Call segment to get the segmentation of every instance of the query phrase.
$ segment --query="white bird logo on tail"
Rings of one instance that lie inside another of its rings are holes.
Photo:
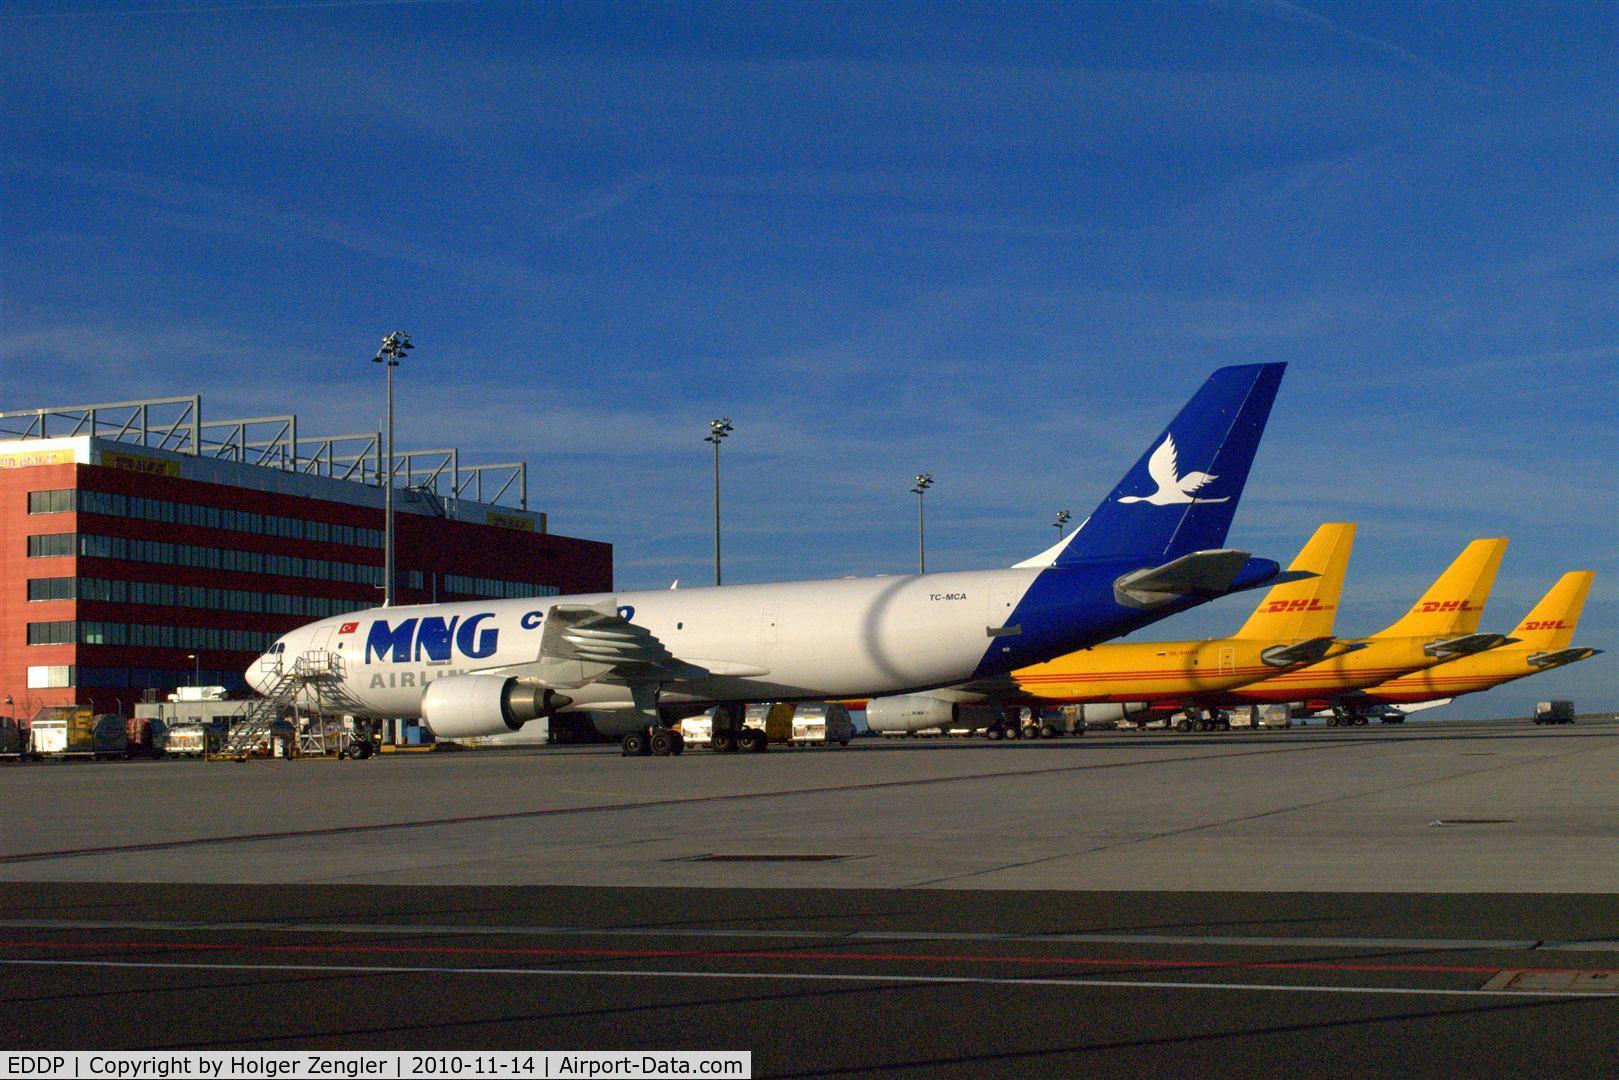
[[[1172,435],[1167,435],[1164,441],[1149,458],[1147,467],[1149,476],[1157,485],[1157,490],[1147,497],[1123,496],[1117,500],[1121,503],[1145,502],[1157,506],[1198,502],[1215,503],[1227,501],[1229,497],[1221,498],[1196,498],[1196,493],[1218,477],[1204,472],[1192,471],[1183,476],[1178,475],[1177,451]]]

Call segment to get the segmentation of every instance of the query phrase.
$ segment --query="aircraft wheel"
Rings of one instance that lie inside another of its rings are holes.
[[[1031,723],[1023,726],[1021,734],[1023,738],[1032,740],[1040,737],[1040,729]]]
[[[1330,727],[1335,727],[1339,726],[1339,719],[1335,714],[1326,718],[1326,725]]]
[[[623,736],[621,744],[622,755],[628,757],[646,755],[649,751],[646,734],[639,732],[633,732]]]
[[[1184,734],[1192,731],[1192,722],[1188,719],[1184,717],[1176,723],[1175,727],[1177,731]]]
[[[999,725],[992,725],[985,730],[985,736],[992,741],[998,741],[1004,737],[1004,731]],[[1538,720],[1534,721],[1538,724]]]
[[[767,750],[768,740],[764,732],[754,728],[749,728],[738,734],[739,749],[747,753],[762,753]]]
[[[1368,722],[1367,716],[1362,715],[1355,717],[1354,722],[1357,726],[1366,726]]]
[[[722,732],[713,734],[710,744],[712,750],[719,753],[730,753],[737,751],[737,743],[736,738],[732,733]]]
[[[648,741],[649,753],[655,756],[670,756],[673,752],[673,742],[667,729],[657,729],[652,732]]]
[[[1043,724],[1040,730],[1040,737],[1046,739],[1053,739],[1058,737],[1058,732],[1054,725],[1049,724]]]

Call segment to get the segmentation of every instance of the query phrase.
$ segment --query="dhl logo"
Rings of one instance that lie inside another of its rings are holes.
[[[1428,601],[1421,604],[1414,610],[1419,613],[1433,613],[1480,610],[1471,605],[1465,600],[1449,600],[1447,601]]]
[[[1260,608],[1262,613],[1284,613],[1329,611],[1334,610],[1334,605],[1324,605],[1316,598],[1272,601]]]
[[[1569,629],[1568,624],[1561,620],[1526,621],[1520,628],[1523,632],[1548,630]]]

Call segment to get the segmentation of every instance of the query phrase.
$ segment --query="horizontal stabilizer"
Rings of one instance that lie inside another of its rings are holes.
[[[1190,595],[1220,595],[1229,592],[1251,556],[1248,552],[1231,549],[1219,549],[1191,553],[1156,567],[1144,568],[1123,575],[1114,582],[1114,598],[1121,606],[1150,609]]]
[[[1507,644],[1514,643],[1517,639],[1498,634],[1471,634],[1454,638],[1432,641],[1424,645],[1423,650],[1426,655],[1447,659],[1479,653]]]
[[[1450,704],[1453,699],[1449,697],[1401,705],[1398,711],[1407,715],[1439,707]]]
[[[1599,654],[1602,650],[1586,647],[1574,647],[1550,652],[1534,653],[1527,658],[1528,664],[1541,669],[1560,666],[1586,659]]]
[[[1275,668],[1284,668],[1304,664],[1312,664],[1323,660],[1332,649],[1336,639],[1329,636],[1314,638],[1288,645],[1278,645],[1264,650],[1261,654],[1261,661],[1268,666]]]

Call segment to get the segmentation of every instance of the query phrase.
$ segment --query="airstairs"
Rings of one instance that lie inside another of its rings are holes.
[[[293,658],[289,664],[283,654],[267,655],[260,660],[260,670],[268,679],[266,688],[232,724],[222,746],[211,758],[218,760],[246,760],[260,745],[273,737],[275,724],[290,711],[306,711],[312,716],[311,735],[299,739],[298,750],[302,753],[323,754],[327,751],[325,717],[353,709],[342,689],[344,672],[342,655],[328,650],[311,650]]]

